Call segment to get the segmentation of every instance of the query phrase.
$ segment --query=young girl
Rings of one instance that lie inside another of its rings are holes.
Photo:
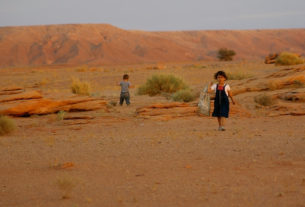
[[[211,81],[208,92],[211,93],[215,93],[214,110],[212,114],[213,117],[217,117],[219,126],[218,130],[221,131],[225,131],[225,130],[224,126],[225,118],[228,118],[229,114],[229,100],[228,98],[229,96],[233,104],[235,104],[235,102],[233,99],[230,87],[225,81],[227,80],[227,77],[224,71],[217,71],[219,72],[215,73],[214,77],[218,82],[217,84],[213,84]]]

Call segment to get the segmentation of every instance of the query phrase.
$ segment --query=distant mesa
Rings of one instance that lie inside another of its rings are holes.
[[[219,48],[228,48],[233,49],[236,53],[236,59],[248,59],[250,60],[257,59],[264,61],[265,54],[276,53],[283,51],[290,51],[304,56],[305,46],[304,41],[305,29],[258,30],[232,31],[228,30],[222,31],[186,31],[164,32],[152,32],[125,30],[106,24],[72,24],[70,25],[23,26],[17,27],[0,27],[0,67],[38,65],[85,65],[134,64],[140,63],[190,61],[205,60],[217,60],[216,54]]]

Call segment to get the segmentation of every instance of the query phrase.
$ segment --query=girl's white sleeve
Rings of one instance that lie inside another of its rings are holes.
[[[213,84],[211,87],[211,91],[212,90],[216,91],[217,84]]]
[[[228,91],[232,90],[231,89],[229,85],[227,84],[225,88],[226,92],[227,96],[228,95]]]

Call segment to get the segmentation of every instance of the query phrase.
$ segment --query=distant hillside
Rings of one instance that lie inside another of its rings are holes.
[[[0,27],[0,67],[13,66],[66,64],[73,65],[88,64],[93,65],[116,64],[144,63],[174,61],[207,60],[216,59],[216,53],[219,48],[226,47],[235,50],[237,54],[236,59],[260,59],[272,52],[289,51],[305,55],[305,29],[258,30],[232,31],[227,30],[217,31],[188,31],[166,32],[151,32],[123,30],[110,25],[100,24],[101,25],[87,24],[80,25],[57,25],[18,27]]]

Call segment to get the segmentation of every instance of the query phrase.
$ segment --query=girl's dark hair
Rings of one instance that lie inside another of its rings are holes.
[[[217,76],[221,75],[222,76],[227,80],[227,76],[225,72],[223,71],[218,71],[218,72],[214,74],[214,78],[217,79]]]
[[[124,74],[123,76],[123,80],[129,79],[129,75],[128,74]]]

